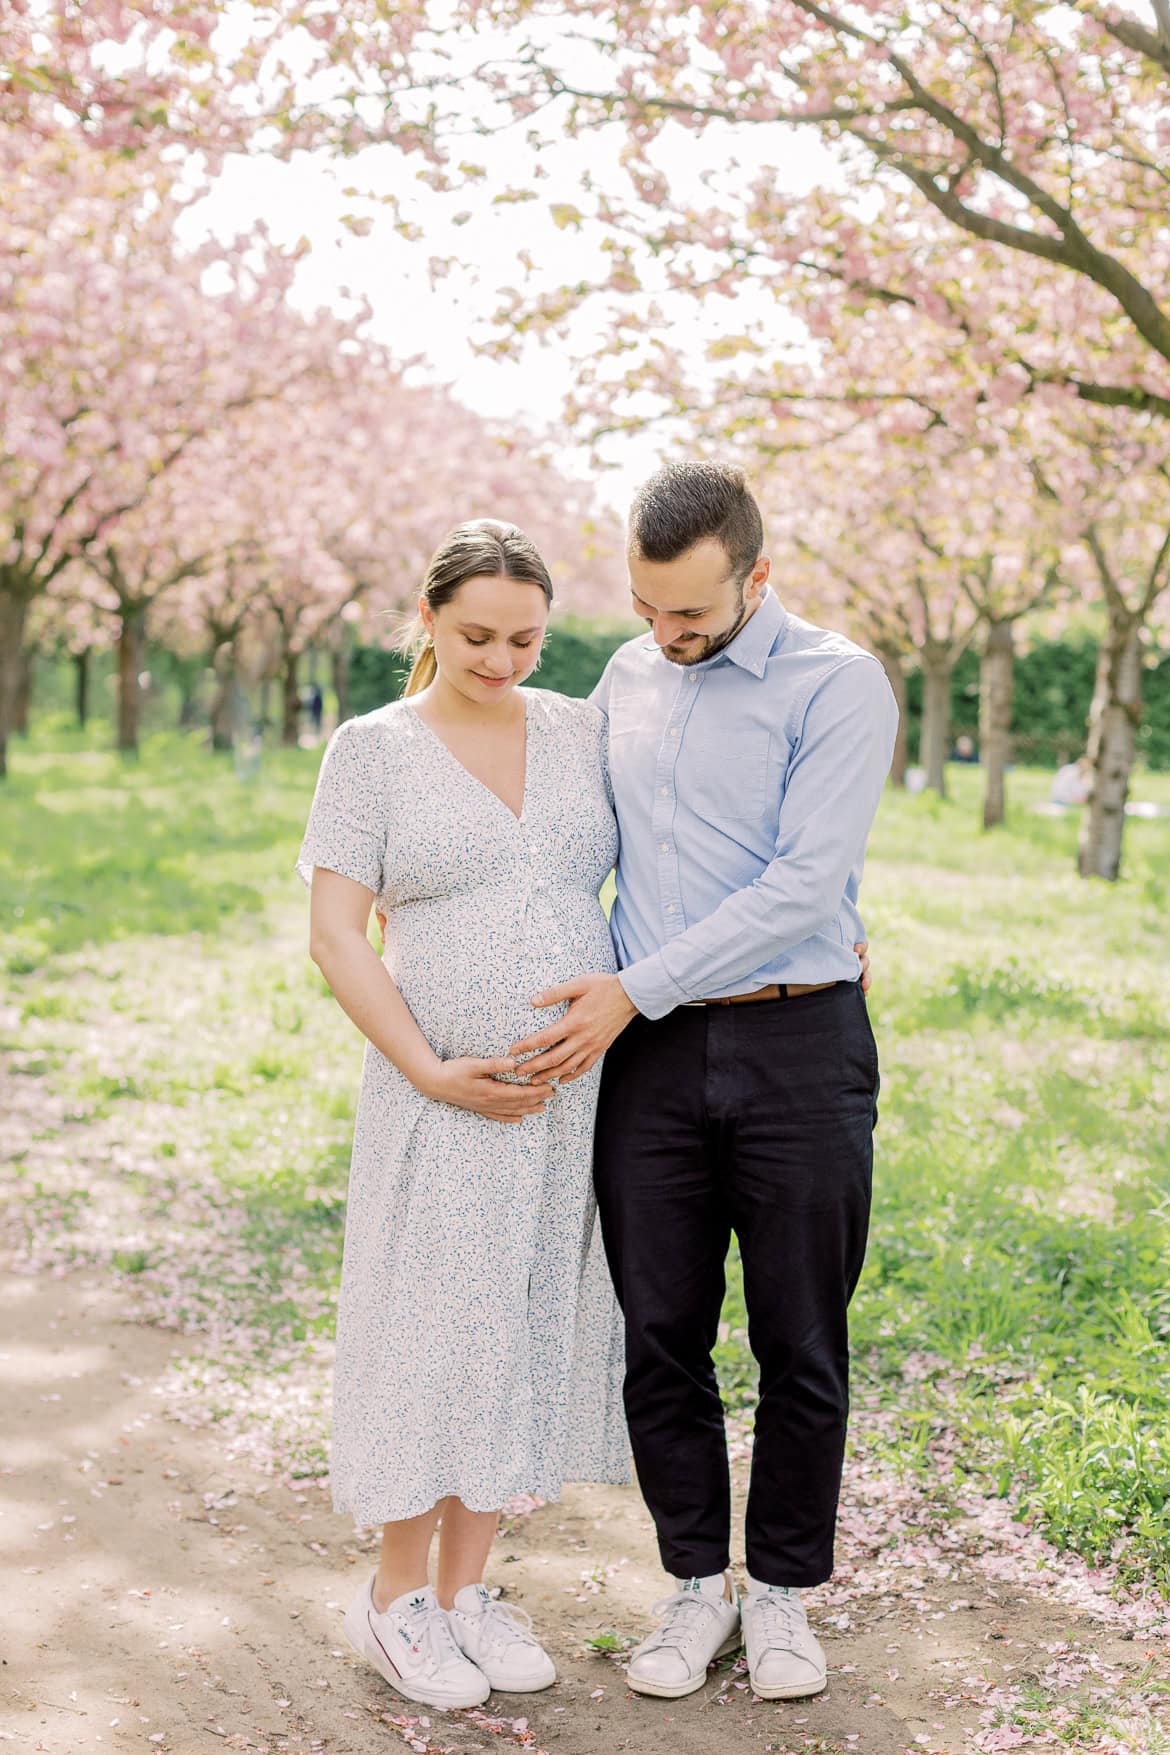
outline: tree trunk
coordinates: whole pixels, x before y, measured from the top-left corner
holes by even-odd
[[[890,648],[877,652],[893,693],[898,711],[898,725],[889,778],[893,786],[903,789],[908,765],[908,719],[906,701],[907,692],[905,662],[901,653]],[[342,716],[339,711],[339,723]]]
[[[125,602],[121,605],[120,628],[118,646],[118,715],[117,748],[121,753],[138,754],[139,739],[141,691],[139,681],[142,660],[145,605]]]
[[[236,677],[236,657],[234,640],[217,640],[212,647],[211,663],[216,675],[216,692],[211,711],[211,747],[214,752],[231,752],[233,748],[233,735]]]
[[[299,690],[299,655],[290,648],[285,650],[282,669],[283,699],[282,745],[286,747],[296,747],[299,737],[300,697]]]
[[[189,729],[197,723],[199,716],[199,702],[198,695],[200,678],[193,665],[189,666],[185,663],[178,670],[178,682],[180,693],[180,703],[178,717],[178,725],[181,730]]]
[[[1089,719],[1088,753],[1093,769],[1092,787],[1082,824],[1078,850],[1078,868],[1082,876],[1116,880],[1120,872],[1125,810],[1142,710],[1141,622],[1116,605],[1111,606],[1106,638],[1099,653],[1093,701]]]
[[[980,710],[979,715],[980,755],[985,774],[983,825],[987,830],[1003,823],[1005,814],[1005,771],[1010,758],[1010,729],[1014,680],[1014,624],[1008,620],[988,624],[980,671]]]
[[[76,715],[79,728],[84,730],[88,724],[90,685],[90,649],[87,648],[73,654],[73,660],[75,671],[75,693]]]
[[[35,655],[33,648],[25,647],[19,653],[17,683],[14,710],[13,729],[15,734],[28,737],[30,711],[33,691]]]
[[[946,797],[946,765],[950,736],[951,684],[954,660],[948,647],[926,649],[922,657],[924,692],[920,760],[926,774],[926,785],[942,797]]]
[[[348,633],[343,630],[333,650],[332,659],[332,679],[337,702],[337,721],[339,725],[349,719],[352,715],[350,684],[350,647]]]
[[[20,665],[28,599],[0,577],[0,779],[7,775],[7,745],[9,735],[14,726],[20,681]]]

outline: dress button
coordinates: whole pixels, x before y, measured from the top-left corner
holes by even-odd
[[[667,903],[664,911],[668,914],[674,914],[676,911],[676,905],[672,903]]]
[[[664,785],[659,789],[661,797],[670,797],[670,788]]]
[[[680,734],[680,729],[677,725],[670,728],[670,735],[677,738]]]
[[[665,842],[660,845],[660,850],[663,854],[667,854],[671,851],[670,844]]]

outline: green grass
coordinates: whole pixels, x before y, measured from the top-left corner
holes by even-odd
[[[874,835],[864,897],[877,981],[870,1003],[884,1059],[873,1232],[853,1319],[856,1399],[882,1416],[858,1427],[900,1467],[1017,1498],[1024,1512],[1059,1545],[1170,1585],[1170,1279],[1169,1006],[1161,960],[1170,881],[1170,821],[1131,821],[1121,884],[1082,883],[1073,872],[1074,821],[1035,815],[1049,776],[1013,773],[1009,825],[992,836],[978,830],[978,772],[961,770],[954,801],[888,796]],[[330,1329],[344,1222],[344,1187],[361,1046],[305,957],[305,897],[290,871],[317,764],[314,752],[274,752],[250,780],[174,735],[150,738],[136,764],[86,744],[16,746],[13,777],[0,800],[0,957],[12,995],[3,1042],[19,1072],[42,1083],[72,1121],[63,1154],[50,1124],[13,1159],[11,1186],[30,1254],[101,1262],[159,1317],[204,1332],[223,1418],[254,1374],[299,1369],[297,1348]],[[718,1362],[729,1405],[749,1408],[755,1388],[736,1262],[732,1261]],[[320,1467],[321,1427],[306,1416],[301,1466]],[[1141,776],[1138,793],[1170,803],[1170,776]]]

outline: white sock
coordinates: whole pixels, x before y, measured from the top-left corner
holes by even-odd
[[[771,1590],[783,1591],[792,1599],[799,1601],[801,1596],[801,1591],[797,1588],[773,1586],[757,1581],[749,1574],[747,1580],[747,1590],[749,1595],[764,1594]]]
[[[723,1572],[715,1575],[699,1578],[675,1579],[680,1592],[693,1591],[706,1597],[727,1600],[727,1574]]]

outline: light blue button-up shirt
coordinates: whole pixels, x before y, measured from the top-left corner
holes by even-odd
[[[768,589],[760,606],[729,646],[709,661],[690,667],[672,664],[649,637],[639,636],[615,652],[591,698],[608,715],[610,768],[621,839],[612,930],[623,986],[639,1012],[655,1020],[683,1002],[751,991],[775,982],[811,983],[858,979],[860,965],[851,945],[865,935],[857,906],[866,840],[890,766],[898,718],[894,697],[879,661],[842,636],[799,620]]]

